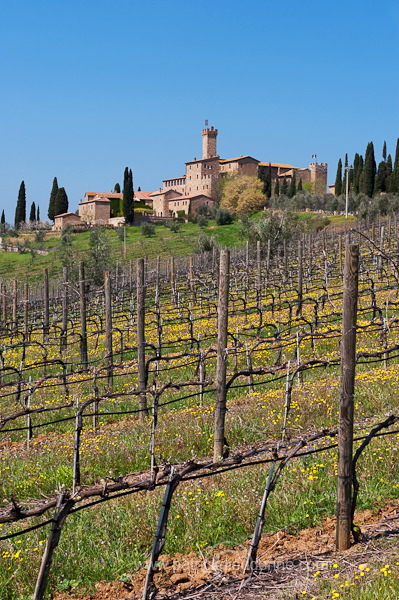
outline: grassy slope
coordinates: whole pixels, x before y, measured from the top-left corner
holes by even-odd
[[[199,227],[193,223],[184,223],[176,234],[163,226],[156,226],[154,237],[148,238],[142,236],[140,227],[127,227],[126,246],[126,261],[133,260],[142,257],[168,256],[172,255],[179,256],[188,255],[197,252],[197,240],[201,232],[215,237],[219,245],[230,247],[243,245],[245,241],[240,234],[240,225],[237,221],[229,225],[217,226],[214,221],[209,221],[208,227]],[[42,278],[43,269],[48,268],[51,277],[61,273],[62,267],[58,250],[60,243],[60,233],[49,232],[42,243],[35,242],[33,234],[21,234],[18,238],[10,240],[11,243],[16,243],[23,247],[27,240],[32,249],[42,248],[50,253],[46,256],[34,255],[28,250],[22,253],[0,252],[0,278],[5,280],[15,278],[22,280],[33,280],[37,278]],[[124,262],[124,250],[123,243],[114,230],[110,229],[108,233],[113,253],[114,260]],[[89,249],[89,232],[80,232],[73,235],[73,247],[77,254],[83,256]],[[330,227],[342,225],[345,221],[344,217],[338,216],[330,216]],[[311,213],[298,213],[299,220],[311,218]],[[259,213],[253,218],[260,218],[263,213]],[[352,224],[353,217],[349,218]]]

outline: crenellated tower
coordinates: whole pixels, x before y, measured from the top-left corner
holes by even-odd
[[[202,130],[202,159],[207,159],[212,158],[217,156],[216,146],[216,142],[218,131],[212,126]]]

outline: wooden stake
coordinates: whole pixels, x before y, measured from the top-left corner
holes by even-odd
[[[105,310],[105,323],[106,345],[107,378],[108,384],[108,390],[111,391],[113,387],[113,354],[112,331],[112,311],[111,288],[111,279],[109,271],[106,271],[104,275]]]
[[[214,431],[214,461],[219,460],[223,455],[225,439],[226,390],[226,357],[227,343],[228,309],[229,279],[230,254],[229,250],[225,249],[221,251],[220,260],[219,297],[218,302],[218,330],[217,353],[216,382],[216,401]]]
[[[140,257],[137,261],[137,344],[138,366],[138,385],[140,393],[139,397],[140,419],[143,422],[148,414],[145,391],[146,385],[145,344],[145,293],[144,270],[144,259]]]
[[[50,533],[42,559],[41,565],[34,592],[32,600],[43,600],[52,561],[52,557],[60,538],[62,528],[68,515],[74,504],[73,500],[67,499],[66,494],[60,493],[57,503],[52,525]]]
[[[86,289],[85,280],[84,265],[81,261],[79,264],[79,285],[80,297],[79,297],[81,333],[80,346],[80,352],[81,366],[83,371],[87,371],[88,365],[87,331],[86,302]]]
[[[359,246],[346,244],[345,261],[342,326],[341,351],[340,407],[338,447],[338,471],[337,504],[336,543],[337,550],[347,550],[350,546],[352,489],[352,458],[353,436],[354,401],[355,368],[356,364],[356,335],[359,257]]]
[[[44,271],[44,288],[43,311],[43,343],[46,345],[49,341],[49,279],[48,270],[47,267]]]

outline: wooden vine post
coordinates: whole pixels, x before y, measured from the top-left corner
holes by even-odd
[[[61,352],[65,352],[67,348],[67,340],[68,318],[68,271],[67,267],[63,267],[63,272],[62,298],[62,330],[61,334],[60,343]]]
[[[138,367],[138,385],[140,393],[139,397],[140,419],[143,423],[148,413],[145,390],[146,386],[145,344],[145,293],[144,270],[144,259],[140,257],[137,261],[137,345]]]
[[[112,331],[112,310],[111,287],[111,279],[109,271],[106,271],[104,275],[105,308],[105,322],[106,344],[107,379],[109,392],[113,387],[113,354]]]
[[[341,351],[340,398],[339,433],[338,442],[338,470],[337,503],[336,542],[337,550],[345,550],[350,547],[352,490],[352,458],[353,436],[354,400],[355,370],[356,364],[356,333],[358,286],[359,256],[359,246],[347,244],[345,256],[342,326]]]
[[[219,293],[218,304],[218,329],[217,352],[216,381],[216,400],[214,430],[214,452],[213,457],[215,462],[223,457],[225,437],[226,394],[227,396],[226,383],[227,335],[228,319],[229,272],[230,260],[230,255],[229,250],[225,249],[221,252],[220,259]]]
[[[53,553],[57,546],[60,538],[62,528],[68,515],[72,508],[74,503],[73,499],[68,498],[66,494],[60,492],[54,516],[51,529],[45,550],[43,555],[40,569],[35,588],[32,600],[43,600],[52,562]]]
[[[85,280],[84,265],[81,261],[79,264],[79,299],[80,315],[81,331],[80,350],[81,366],[83,371],[87,371],[88,365],[87,329],[86,302],[86,289]]]
[[[49,277],[48,270],[46,267],[44,270],[44,285],[43,308],[43,342],[45,345],[49,343],[49,327],[50,329],[49,320]]]
[[[12,312],[12,328],[14,332],[17,332],[18,328],[18,283],[17,279],[13,279],[13,291]]]

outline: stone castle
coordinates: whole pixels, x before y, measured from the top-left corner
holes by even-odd
[[[272,189],[278,179],[281,184],[284,179],[289,183],[295,174],[297,185],[301,179],[303,184],[312,183],[313,192],[326,193],[327,181],[327,164],[314,162],[310,164],[308,168],[299,168],[291,165],[269,162],[262,162],[250,156],[240,156],[236,158],[221,159],[217,152],[217,140],[218,130],[213,127],[202,129],[202,158],[187,162],[184,175],[170,179],[163,180],[163,187],[157,191],[150,194],[153,204],[155,216],[176,216],[181,211],[187,215],[195,213],[199,205],[204,204],[211,205],[219,199],[219,183],[222,177],[236,173],[257,177],[262,169],[271,167]]]
[[[327,164],[314,162],[307,168],[300,168],[287,164],[260,161],[248,155],[222,160],[217,153],[217,140],[218,130],[213,127],[202,129],[202,158],[187,162],[183,176],[163,180],[163,187],[155,192],[134,192],[134,200],[143,202],[152,209],[155,217],[175,217],[183,214],[186,216],[195,214],[199,206],[205,204],[211,206],[219,200],[219,185],[221,178],[237,173],[255,177],[259,176],[261,169],[271,168],[272,190],[278,180],[281,184],[284,178],[289,184],[295,173],[297,185],[301,179],[303,184],[311,183],[314,192],[325,193],[327,185]],[[78,214],[72,213],[64,213],[55,217],[53,230],[62,230],[68,223],[76,228],[94,225],[111,225],[118,226],[124,223],[123,217],[112,218],[111,204],[114,199],[121,199],[123,195],[114,192],[104,193],[85,193],[84,199],[79,202]]]

